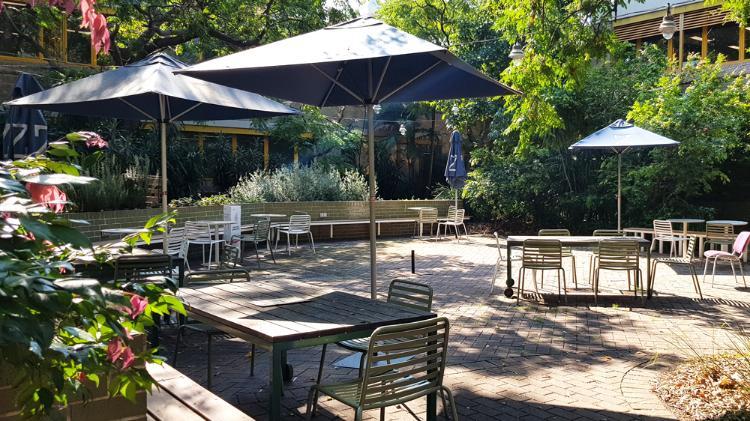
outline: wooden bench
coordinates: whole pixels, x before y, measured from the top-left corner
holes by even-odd
[[[147,420],[152,421],[198,421],[215,420],[252,421],[253,419],[233,406],[202,387],[178,371],[166,364],[159,365],[155,364],[149,364],[146,369],[156,381],[159,387],[155,387],[147,399]]]

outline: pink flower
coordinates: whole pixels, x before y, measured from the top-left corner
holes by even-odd
[[[131,349],[128,347],[126,347],[122,355],[122,365],[121,369],[124,370],[132,366],[135,361],[135,356]]]
[[[139,315],[143,313],[148,304],[148,299],[137,295],[133,295],[130,299],[131,308],[126,308],[127,315],[128,313],[132,319],[136,319]]]
[[[85,131],[75,132],[84,138],[86,147],[90,148],[94,148],[103,149],[108,147],[108,142],[105,140],[98,134],[94,132]]]
[[[110,47],[110,35],[107,26],[106,18],[102,14],[97,12],[94,8],[95,0],[80,0],[79,5],[82,16],[81,28],[90,28],[91,32],[91,38],[92,46],[97,55],[100,51],[108,51]]]
[[[68,199],[65,193],[57,187],[52,185],[44,185],[33,183],[26,183],[26,189],[30,194],[33,201],[44,205],[55,213],[60,213],[64,210],[65,204],[60,202],[66,202]]]
[[[113,338],[108,344],[107,353],[107,357],[110,362],[115,363],[122,355],[126,348],[122,341],[118,338]]]
[[[88,377],[87,376],[84,372],[79,372],[76,377],[79,382],[83,382],[83,381],[87,380]]]

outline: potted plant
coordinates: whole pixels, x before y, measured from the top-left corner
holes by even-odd
[[[112,400],[107,407],[119,412],[112,418],[100,411],[91,419],[113,419],[128,416],[145,418],[145,392],[151,389],[154,382],[145,369],[145,363],[162,361],[155,350],[143,346],[143,331],[154,323],[155,316],[175,311],[184,314],[183,306],[170,290],[171,284],[132,284],[83,278],[74,272],[74,261],[84,255],[94,256],[102,265],[111,263],[111,253],[94,251],[90,240],[73,227],[69,220],[59,215],[67,204],[66,194],[58,187],[63,184],[96,182],[90,178],[80,176],[78,162],[82,150],[106,147],[106,142],[93,132],[78,132],[50,144],[46,154],[13,161],[0,162],[0,371],[0,419],[19,417],[82,414],[90,403],[105,396],[122,401],[115,405]],[[171,216],[163,215],[148,221],[149,232],[138,236],[148,241],[152,233],[162,231]],[[91,405],[91,410],[102,411],[102,405]]]

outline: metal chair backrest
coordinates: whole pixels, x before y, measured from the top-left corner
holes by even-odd
[[[602,269],[637,269],[639,260],[639,243],[635,240],[622,239],[624,240],[604,240],[598,243],[598,266]]]
[[[495,237],[497,249],[501,256],[502,254],[502,247],[500,242],[500,238],[497,232],[493,232],[494,237]]]
[[[228,268],[233,268],[239,266],[240,256],[240,248],[237,246],[225,243],[223,243],[222,252],[220,258],[219,269]]]
[[[610,229],[596,229],[598,230],[594,230],[592,235],[596,237],[610,237],[625,236],[623,231]]]
[[[570,230],[566,229],[540,229],[538,232],[538,236],[571,236]]]
[[[185,224],[185,240],[205,241],[209,241],[213,240],[211,234],[210,229],[208,225],[204,223],[193,221],[187,221]]]
[[[742,257],[744,254],[750,242],[750,231],[741,231],[738,235],[734,242],[733,247],[733,254],[738,255],[736,256]]]
[[[522,266],[531,269],[558,269],[562,267],[562,248],[559,240],[547,239],[535,239],[531,240],[524,240],[522,252]]]
[[[364,366],[359,403],[363,410],[385,407],[407,402],[438,391],[442,386],[446,363],[449,332],[449,322],[444,316],[423,321],[381,327],[375,330],[371,336]]]
[[[289,230],[292,231],[306,232],[309,231],[310,227],[311,220],[311,216],[307,214],[299,214],[290,216],[289,225]]]
[[[706,240],[713,239],[729,240],[734,238],[734,228],[731,224],[726,224],[706,223]]]
[[[685,250],[685,255],[688,259],[692,259],[694,255],[696,243],[697,243],[697,238],[693,236],[690,236],[688,241],[688,245],[686,251]]]
[[[400,306],[427,312],[431,311],[433,295],[433,289],[428,285],[407,280],[393,279],[390,284],[387,301]]]
[[[667,237],[674,237],[673,229],[672,227],[672,223],[666,220],[654,220],[653,222],[654,234],[654,238]]]
[[[184,251],[183,246],[184,241],[185,237],[185,227],[174,227],[169,230],[167,237],[167,253],[171,255],[182,255]]]
[[[270,225],[270,219],[259,219],[255,225],[253,233],[253,242],[260,242],[267,241],[269,237]]]
[[[458,208],[454,205],[449,205],[448,212],[452,212],[450,211],[456,212],[454,211]]]
[[[142,255],[134,256],[132,255],[120,256],[115,260],[114,279],[132,282],[163,282],[172,276],[172,260],[171,256],[162,254],[155,254],[153,255]]]
[[[458,225],[463,224],[464,219],[465,215],[465,209],[456,209],[455,213],[451,222],[453,222]],[[450,219],[450,214],[449,216],[449,221]]]
[[[419,213],[419,223],[437,223],[438,215],[438,210],[435,208],[427,208],[425,209],[421,209]]]

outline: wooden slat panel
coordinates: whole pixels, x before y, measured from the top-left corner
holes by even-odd
[[[620,40],[629,41],[661,35],[659,28],[662,18],[657,18],[615,27],[614,32]],[[719,25],[723,24],[726,20],[727,13],[718,7],[716,7],[684,13],[684,28],[685,30],[709,26]],[[679,24],[679,15],[674,15],[675,22]]]

